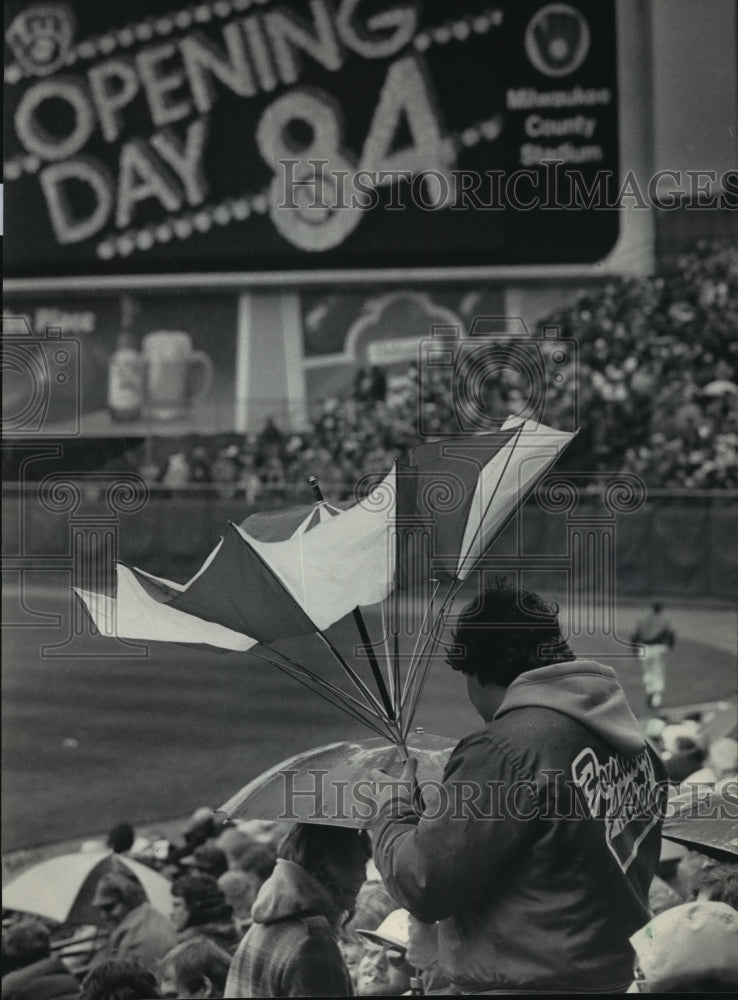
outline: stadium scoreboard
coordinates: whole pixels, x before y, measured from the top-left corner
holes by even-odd
[[[540,266],[595,263],[608,255],[618,239],[619,143],[615,0],[455,0],[206,0],[187,7],[164,0],[59,3],[5,2],[5,275],[11,279],[195,274],[360,273],[369,279],[379,269]]]

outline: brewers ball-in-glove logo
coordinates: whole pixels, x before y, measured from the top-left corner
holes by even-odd
[[[17,16],[6,33],[6,38],[20,67],[28,74],[36,76],[50,75],[66,64],[71,50],[74,34],[75,23],[71,10],[64,4],[49,4],[30,7]]]
[[[654,798],[652,791],[656,784],[655,771],[647,749],[632,758],[617,754],[600,763],[593,749],[586,747],[572,763],[572,779],[582,790],[592,817],[603,822],[607,846],[625,873],[636,857],[641,843],[658,821],[660,803],[658,796]]]
[[[547,76],[562,77],[570,74],[580,66],[589,52],[591,38],[588,24],[582,14],[572,6],[564,3],[552,3],[540,9],[531,20],[526,30],[525,39],[525,47],[528,57],[535,68]]]

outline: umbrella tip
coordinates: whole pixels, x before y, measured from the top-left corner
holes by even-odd
[[[313,475],[310,475],[307,480],[313,491],[316,502],[322,502],[324,499],[324,497],[318,483],[317,477]]]

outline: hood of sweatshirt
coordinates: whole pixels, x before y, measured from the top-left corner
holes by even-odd
[[[341,913],[329,891],[313,876],[298,863],[279,858],[273,873],[260,889],[252,908],[252,919],[255,923],[268,924],[285,919],[320,915],[325,916],[332,925]]]
[[[639,724],[629,706],[622,687],[615,672],[611,667],[590,660],[575,660],[540,667],[523,673],[508,686],[503,702],[493,718],[498,719],[516,709],[534,707],[551,709],[571,717],[594,733],[624,756],[633,756],[644,750],[645,742]]]

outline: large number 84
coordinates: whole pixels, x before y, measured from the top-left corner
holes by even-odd
[[[454,160],[455,152],[451,143],[444,141],[428,83],[416,58],[410,56],[400,59],[389,67],[357,166],[341,148],[341,125],[335,108],[329,99],[314,92],[300,89],[280,97],[265,110],[257,128],[256,141],[262,157],[276,171],[270,190],[270,214],[276,229],[295,246],[308,251],[324,251],[340,245],[361,220],[362,205],[345,193],[353,174],[360,169],[378,183],[390,183],[398,171],[410,176],[433,169],[442,170]],[[403,149],[391,148],[404,113],[411,139]]]

